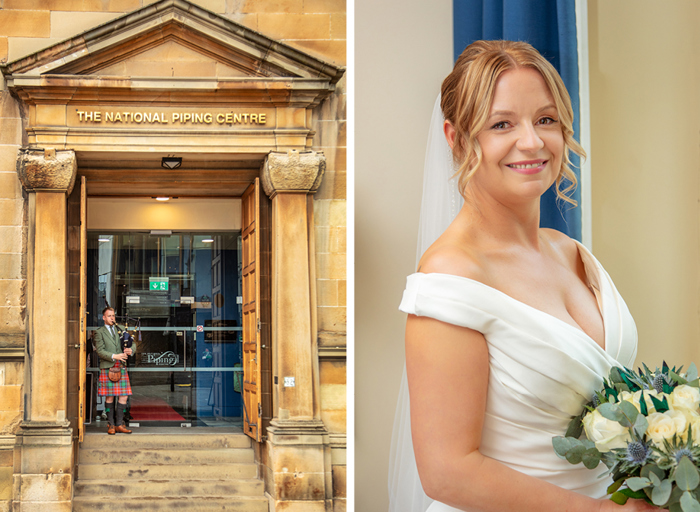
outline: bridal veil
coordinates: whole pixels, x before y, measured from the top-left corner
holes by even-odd
[[[429,131],[424,168],[423,191],[421,206],[416,261],[419,262],[421,256],[446,229],[462,207],[463,201],[458,189],[457,179],[453,178],[454,170],[452,153],[443,133],[444,118],[440,106],[441,97],[438,95],[433,111]],[[404,366],[393,429],[389,468],[389,495],[390,501],[389,512],[425,512],[432,501],[423,491],[418,474],[411,437],[409,396],[405,366]]]

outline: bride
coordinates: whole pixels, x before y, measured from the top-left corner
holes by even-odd
[[[424,511],[427,505],[420,487],[433,500],[428,512],[475,511],[573,511],[589,512],[657,510],[642,501],[630,500],[622,507],[604,498],[610,480],[598,478],[605,467],[590,471],[557,458],[551,445],[552,436],[563,435],[572,416],[578,415],[614,364],[632,366],[636,352],[636,330],[628,309],[605,271],[586,248],[558,231],[540,228],[540,197],[555,182],[559,200],[575,204],[566,194],[576,185],[568,154],[584,154],[573,137],[573,115],[568,93],[554,67],[527,43],[503,41],[476,41],[464,51],[443,83],[441,97],[444,136],[459,167],[457,187],[465,202],[450,224],[421,257],[417,272],[409,277],[400,309],[409,314],[406,327],[406,368],[410,399],[410,427],[420,483],[412,481],[410,447],[393,446],[396,459],[391,487],[392,512]],[[447,210],[455,207],[447,195],[431,206]],[[423,206],[422,227],[439,213]],[[426,179],[426,186],[434,185],[435,178]],[[430,168],[433,177],[441,172]]]

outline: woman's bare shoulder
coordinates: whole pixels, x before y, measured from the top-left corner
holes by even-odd
[[[454,275],[468,278],[483,282],[486,280],[486,273],[483,266],[480,262],[480,258],[477,252],[467,244],[448,237],[441,237],[425,252],[420,261],[417,271],[423,273],[440,273]]]
[[[572,268],[576,268],[579,260],[579,250],[575,240],[563,233],[554,229],[546,228],[541,228],[540,233],[549,241],[550,245],[557,255]]]

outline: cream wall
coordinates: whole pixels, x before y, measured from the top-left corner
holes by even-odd
[[[399,4],[369,0],[355,0],[356,129],[355,174],[355,310],[356,320],[355,343],[355,428],[355,512],[384,512],[388,509],[387,478],[390,439],[399,384],[404,361],[403,338],[405,315],[397,310],[406,276],[414,271],[419,206],[421,197],[423,160],[431,111],[442,80],[452,68],[451,0],[427,2],[408,0]]]
[[[611,275],[636,320],[640,342],[637,360],[656,366],[664,359],[671,364],[700,363],[699,328],[699,214],[698,207],[700,180],[700,41],[697,28],[700,23],[700,2],[690,0],[659,3],[653,0],[588,0],[590,71],[593,250]]]

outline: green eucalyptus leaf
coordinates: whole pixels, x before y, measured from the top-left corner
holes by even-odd
[[[558,436],[553,438],[552,443],[556,454],[561,458],[566,458],[566,453],[570,450],[576,446],[582,446],[581,441],[575,438],[569,437],[564,437]]]
[[[601,453],[594,447],[585,449],[581,457],[582,461],[584,465],[587,469],[594,469],[600,464],[601,460]]]
[[[595,443],[587,439],[586,439],[579,440],[584,447],[584,448],[588,450],[589,449],[594,448],[596,447]]]
[[[666,477],[665,471],[660,468],[656,465],[652,463],[649,463],[642,467],[640,474],[643,477],[650,478],[650,473],[654,473],[658,477],[659,481]]]
[[[662,481],[660,485],[653,487],[651,499],[654,505],[661,506],[665,505],[669,499],[672,491],[672,482],[668,479]]]
[[[623,505],[627,502],[628,498],[627,496],[620,491],[617,491],[611,495],[610,500],[619,505]]]
[[[617,404],[610,403],[606,403],[600,405],[597,409],[600,414],[608,420],[620,422],[623,418],[622,412]]]
[[[680,504],[680,502],[678,502],[670,504],[669,508],[669,512],[683,512],[683,510]]]
[[[611,383],[622,382],[621,372],[620,368],[616,367],[612,367],[610,371],[609,376]]]
[[[638,491],[653,484],[651,482],[648,478],[638,477],[627,478],[626,482],[627,486],[634,491]]]
[[[578,464],[582,462],[582,458],[585,451],[586,451],[583,445],[576,445],[566,452],[566,459],[569,463],[574,464]]]
[[[686,377],[687,381],[693,381],[697,379],[698,379],[699,375],[698,374],[698,370],[695,364],[696,363],[691,363],[686,374]]]
[[[683,494],[680,500],[680,504],[683,512],[700,512],[700,504],[690,492],[686,491]]]
[[[642,439],[648,427],[648,421],[643,414],[639,414],[636,419],[633,426],[634,431],[640,439]],[[640,403],[644,403],[643,399]]]
[[[620,409],[623,416],[618,422],[623,426],[629,428],[633,426],[639,414],[637,408],[631,403],[626,401],[622,401],[618,406]]]
[[[687,456],[682,456],[675,473],[675,480],[679,488],[685,491],[691,491],[698,487],[700,483],[700,475],[697,469]]]
[[[584,409],[581,414],[577,416],[572,418],[569,424],[566,432],[564,437],[569,437],[576,438],[580,437],[583,431],[583,426],[582,419],[586,410]]]
[[[651,481],[654,487],[657,487],[661,485],[662,481],[660,477],[654,472],[650,472],[648,476],[648,477]]]
[[[687,380],[676,373],[672,371],[669,373],[669,377],[678,384],[681,385],[687,384]]]

